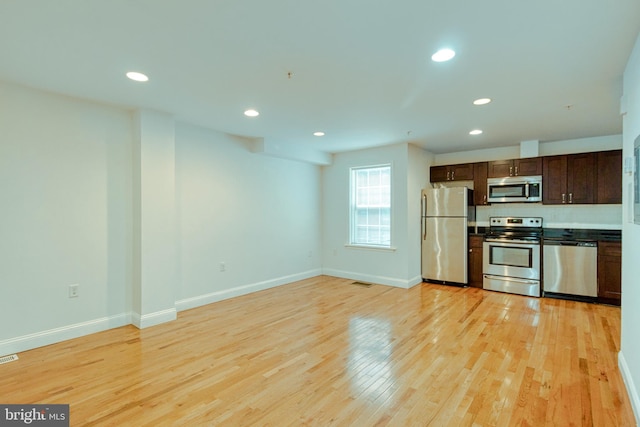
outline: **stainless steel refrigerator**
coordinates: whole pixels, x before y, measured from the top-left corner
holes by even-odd
[[[452,188],[422,189],[422,279],[447,283],[468,285],[468,222],[474,219],[474,207],[469,207],[470,195],[470,190],[465,187],[456,187]]]

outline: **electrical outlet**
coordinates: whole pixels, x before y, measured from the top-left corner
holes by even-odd
[[[68,287],[69,298],[75,298],[79,296],[79,284],[73,284]]]
[[[220,262],[219,267],[219,271],[222,272],[226,271],[226,263],[224,262]]]

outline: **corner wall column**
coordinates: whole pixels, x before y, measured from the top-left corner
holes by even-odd
[[[177,234],[176,228],[175,181],[175,123],[170,115],[153,111],[144,110],[135,112],[134,125],[136,132],[134,140],[133,167],[133,236],[133,272],[132,323],[140,329],[176,319],[175,294],[175,286],[177,278],[176,255]]]

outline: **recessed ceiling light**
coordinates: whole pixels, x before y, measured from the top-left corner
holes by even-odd
[[[245,111],[244,114],[249,117],[257,117],[259,114],[259,112],[254,109],[249,109]]]
[[[316,131],[318,132],[314,132],[313,135],[316,136],[324,136],[325,134],[325,133],[321,131]]]
[[[489,98],[480,98],[473,101],[474,106],[475,105],[484,105],[490,103],[492,100]]]
[[[149,80],[148,76],[142,73],[138,72],[130,71],[132,72],[127,72],[126,75],[129,79],[140,82],[145,82]]]
[[[455,52],[453,50],[446,48],[445,48],[438,51],[432,55],[431,59],[436,62],[442,62],[447,61],[451,59],[455,56]]]
[[[468,133],[471,135],[479,135],[483,133],[483,131],[479,129],[475,129],[471,131]]]

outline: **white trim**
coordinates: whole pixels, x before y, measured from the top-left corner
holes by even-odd
[[[260,282],[239,286],[229,289],[222,290],[194,297],[186,298],[176,301],[176,306],[178,311],[182,311],[235,297],[240,296],[267,289],[317,276],[321,274],[320,268],[304,272]]]
[[[397,247],[387,246],[368,245],[362,244],[346,244],[344,245],[346,248],[357,249],[362,249],[367,250],[380,251],[393,252],[397,250]]]
[[[118,315],[110,316],[87,321],[17,337],[6,340],[0,341],[0,354],[7,354],[16,353],[52,344],[87,335],[127,325],[131,323],[131,315],[128,313],[123,313]]]
[[[640,425],[640,398],[638,394],[638,390],[634,382],[630,371],[623,353],[621,350],[618,354],[618,364],[624,384],[625,384],[632,406],[636,422],[636,425]]]
[[[159,311],[147,314],[141,315],[138,313],[132,313],[132,319],[131,323],[135,326],[141,329],[172,321],[177,319],[177,312],[175,307],[168,309]]]
[[[418,275],[408,281],[408,287],[410,288],[415,286],[423,282],[423,279],[421,275]]]
[[[356,166],[350,167],[349,172],[349,188],[350,192],[349,207],[349,246],[372,248],[370,247],[392,249],[391,242],[393,242],[394,228],[393,214],[394,206],[394,200],[393,179],[394,167],[392,163],[386,163],[378,165]],[[357,189],[357,172],[363,170],[368,172],[374,169],[388,169],[389,173],[389,246],[379,245],[370,245],[363,243],[356,242],[356,213],[358,209],[356,201],[358,192]]]
[[[325,275],[343,278],[377,284],[380,284],[395,287],[406,289],[411,288],[422,281],[421,277],[415,277],[409,280],[400,279],[391,277],[372,275],[334,269],[326,268],[322,270],[322,274]]]
[[[182,300],[176,301],[176,307],[142,315],[130,312],[96,319],[42,331],[0,341],[0,355],[13,354],[56,343],[127,325],[133,325],[141,329],[175,320],[177,316],[177,311],[181,311],[218,301],[250,293],[317,276],[322,274],[320,268],[305,272],[247,285]]]

